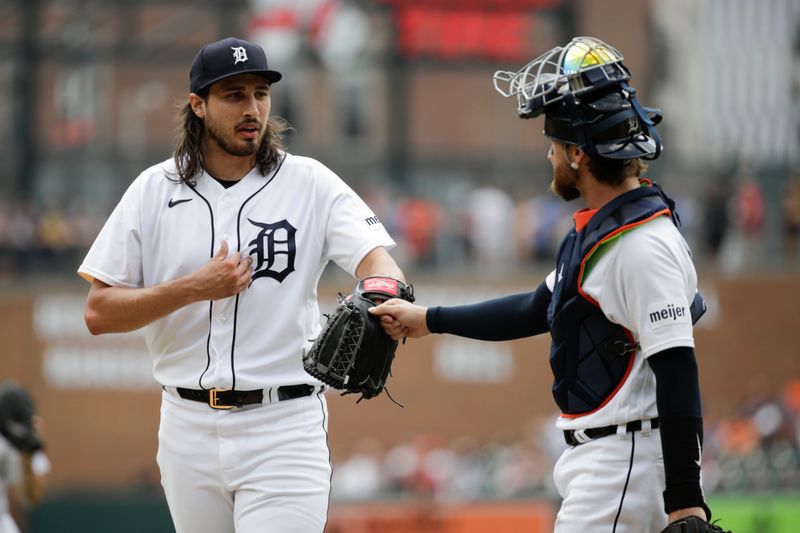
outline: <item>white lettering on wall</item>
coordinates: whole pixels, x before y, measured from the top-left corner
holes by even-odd
[[[93,336],[89,333],[83,319],[85,295],[64,293],[41,296],[36,300],[33,311],[33,327],[36,337],[42,344],[44,380],[52,387],[62,389],[93,390],[131,390],[154,389],[159,386],[152,377],[152,362],[144,340],[144,329],[129,333]]]
[[[514,365],[511,348],[508,343],[484,342],[454,337],[444,337],[438,340],[434,350],[434,369],[437,376],[445,381],[475,383],[504,383],[509,381],[513,375]]]

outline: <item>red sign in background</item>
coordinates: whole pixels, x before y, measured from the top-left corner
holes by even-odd
[[[509,0],[452,2],[447,0],[431,0],[420,2],[408,2],[396,0],[386,0],[382,3],[392,6],[397,30],[395,45],[400,55],[409,58],[427,57],[446,61],[473,58],[488,60],[521,60],[529,57],[535,48],[534,40],[539,26],[538,15],[542,10],[557,7],[560,2],[553,0]]]

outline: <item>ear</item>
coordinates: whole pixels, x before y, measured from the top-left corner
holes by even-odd
[[[577,169],[579,165],[583,163],[586,158],[586,154],[583,150],[576,146],[574,148],[575,151],[573,159],[573,168]]]
[[[196,116],[202,119],[205,118],[205,100],[201,97],[195,93],[191,93],[188,100],[191,107]]]

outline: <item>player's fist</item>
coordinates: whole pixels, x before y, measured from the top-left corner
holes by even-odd
[[[223,240],[218,251],[209,261],[193,274],[193,284],[199,295],[201,300],[217,300],[229,297],[242,292],[250,285],[252,273],[252,259],[248,256],[242,257],[238,250],[229,256],[228,242]]]
[[[406,337],[416,338],[421,337],[430,333],[427,327],[426,316],[427,308],[413,304],[402,299],[393,298],[380,305],[373,307],[367,310],[372,314],[380,317],[384,330],[393,340],[400,340]]]

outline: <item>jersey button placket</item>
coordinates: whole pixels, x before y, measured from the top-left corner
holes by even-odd
[[[232,380],[230,361],[233,316],[234,312],[235,296],[214,301],[214,326],[212,330],[212,344],[215,349],[215,377],[217,386],[230,387]],[[215,229],[219,239],[218,246],[225,240],[228,244],[228,258],[235,253],[238,245],[236,233],[236,220],[238,209],[233,200],[234,196],[230,191],[224,191],[217,197],[215,215]]]
[[[220,204],[220,212],[226,212],[231,198],[231,193],[225,193],[222,197]],[[233,249],[230,246],[231,245],[230,240],[230,235],[226,230],[222,235],[222,239],[228,242],[229,245],[229,249]]]

